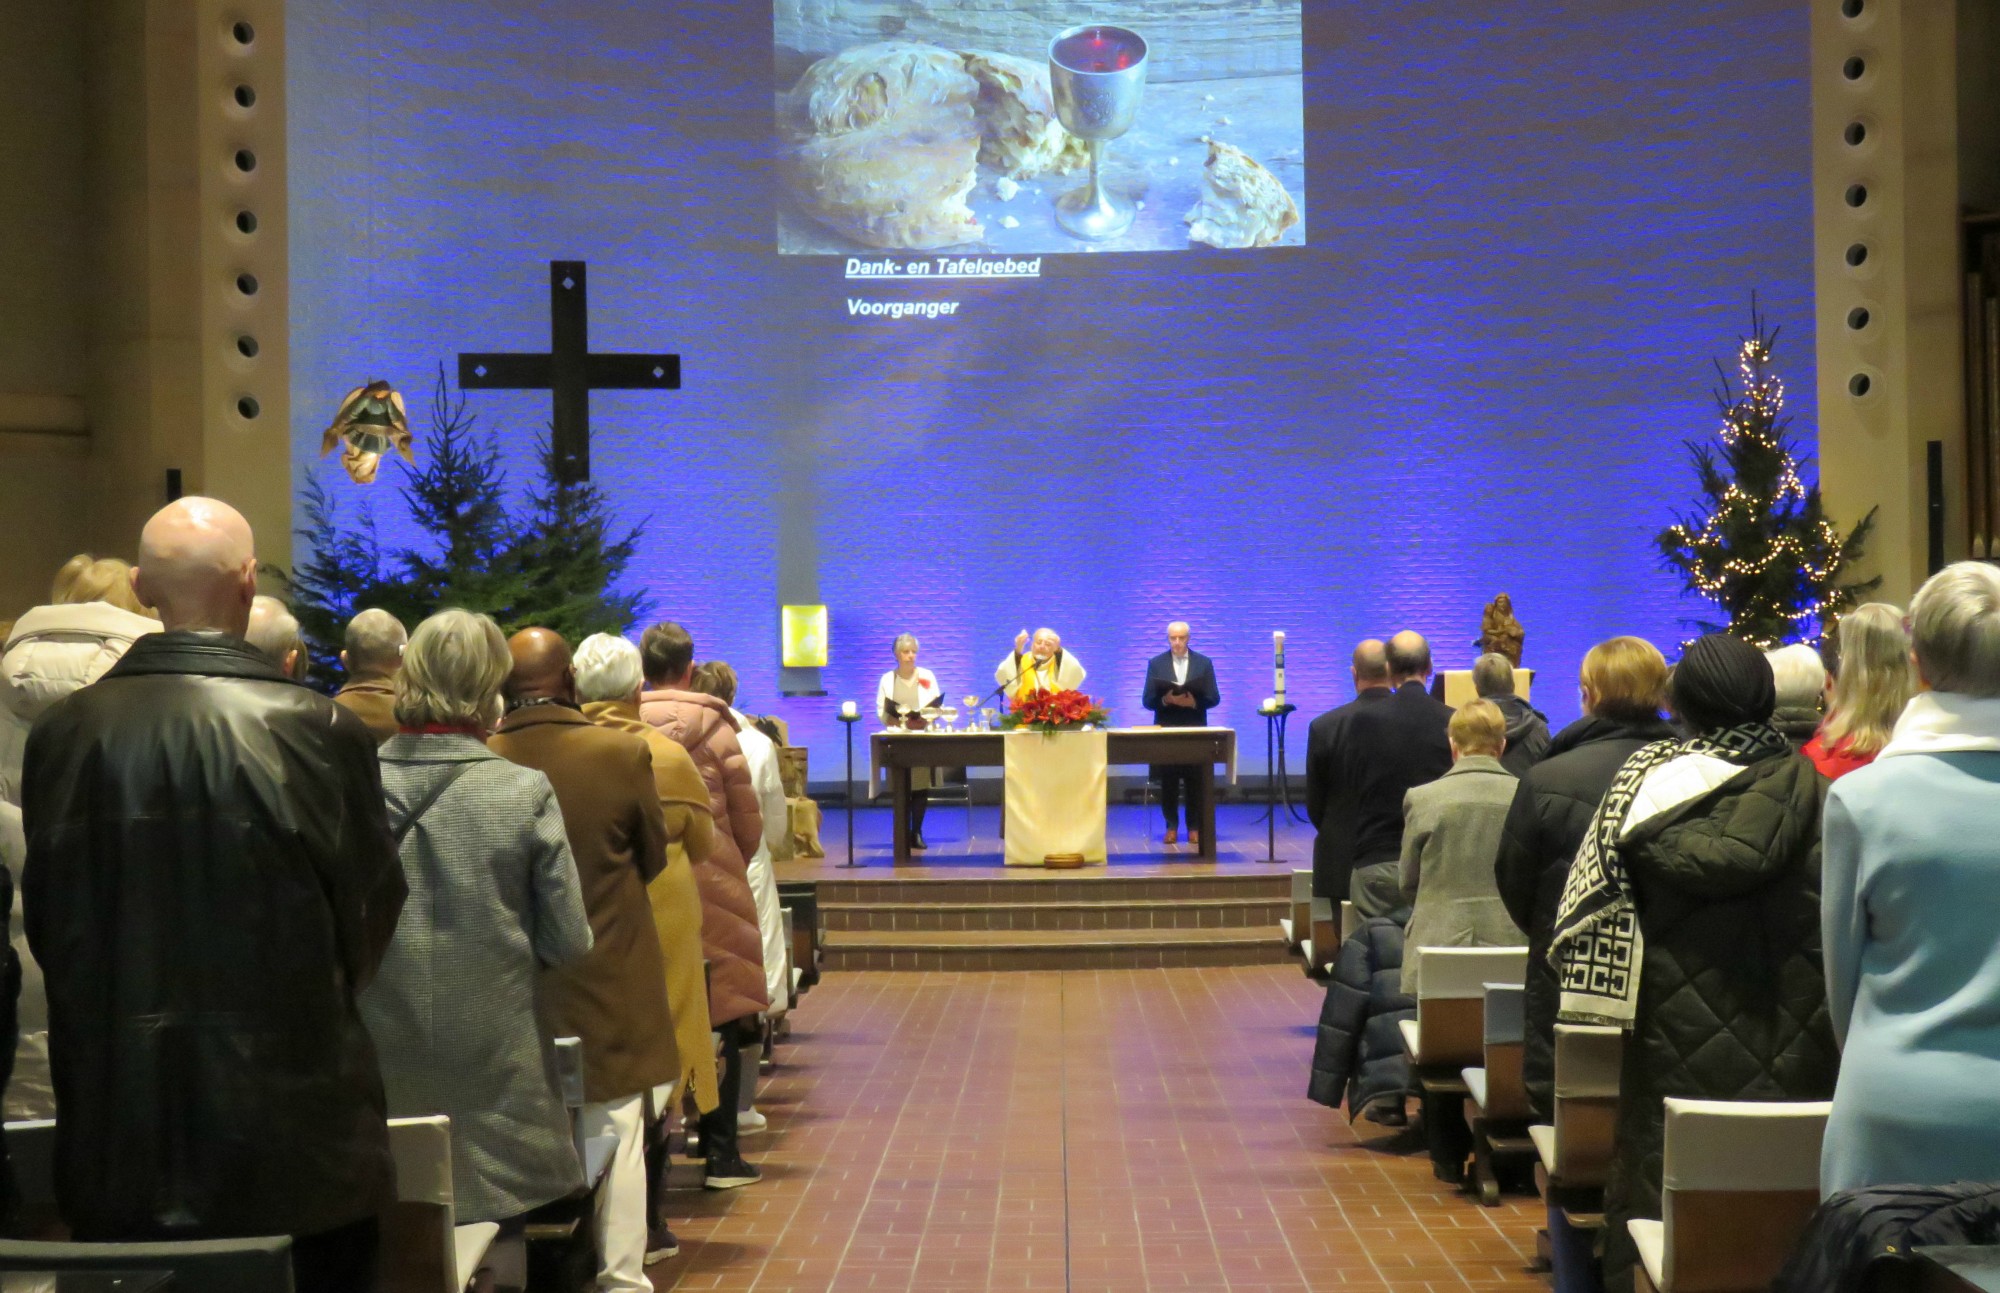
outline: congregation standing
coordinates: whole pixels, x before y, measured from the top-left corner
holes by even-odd
[[[789,995],[772,863],[790,828],[773,743],[734,708],[735,675],[720,661],[694,665],[692,636],[671,621],[649,629],[645,647],[599,634],[577,651],[545,628],[505,637],[488,616],[446,609],[410,630],[385,610],[355,615],[339,656],[347,682],[332,699],[301,685],[310,660],[297,621],[278,599],[259,596],[251,528],[226,504],[188,497],[156,513],[141,534],[138,565],[81,557],[60,572],[50,601],[11,626],[0,666],[0,902],[19,884],[4,967],[10,1043],[0,1055],[8,1117],[56,1118],[55,1187],[62,1220],[79,1241],[289,1236],[296,1288],[351,1293],[376,1286],[383,1209],[396,1197],[387,1119],[447,1114],[456,1220],[509,1228],[586,1186],[576,1144],[596,1136],[616,1146],[592,1200],[599,1289],[650,1290],[645,1266],[678,1250],[661,1214],[667,1125],[692,1112],[708,1189],[737,1189],[760,1179],[737,1138],[764,1125],[752,1102],[757,1049]],[[574,1127],[560,1087],[557,1038],[580,1038],[583,1102]]]
[[[1641,638],[1610,638],[1588,651],[1577,679],[1583,717],[1552,735],[1528,722],[1506,658],[1483,655],[1471,672],[1478,699],[1453,712],[1427,699],[1428,652],[1414,633],[1359,643],[1352,658],[1355,699],[1313,720],[1307,762],[1316,896],[1352,904],[1360,921],[1336,957],[1319,1026],[1309,1096],[1373,1121],[1404,1126],[1415,1087],[1397,1024],[1414,1016],[1426,948],[1525,946],[1523,1082],[1537,1122],[1552,1115],[1556,1024],[1610,1025],[1623,1036],[1616,1125],[1598,1263],[1567,1271],[1557,1247],[1556,1287],[1632,1289],[1637,1257],[1626,1221],[1661,1216],[1664,1107],[1670,1097],[1739,1101],[1830,1101],[1820,1175],[1825,1203],[1784,1287],[1826,1287],[1832,1249],[1913,1191],[1929,1206],[1985,1188],[2000,1172],[2000,935],[1989,915],[2000,888],[2000,594],[2000,569],[1971,561],[1944,569],[1919,590],[1908,612],[1875,602],[1847,612],[1817,651],[1800,643],[1765,652],[1720,632],[1687,643],[1674,664]],[[1456,1180],[1471,1142],[1463,1126],[1424,1128],[1438,1175]],[[1399,847],[1398,886],[1379,878]]]
[[[308,647],[284,603],[259,595],[251,529],[226,505],[193,497],[148,521],[136,564],[79,557],[7,635],[0,666],[0,898],[13,914],[0,979],[11,1039],[0,1055],[8,1117],[57,1118],[55,1185],[64,1222],[81,1241],[288,1235],[301,1291],[372,1288],[384,1208],[394,1196],[387,1118],[447,1114],[458,1219],[513,1224],[585,1184],[557,1077],[556,1038],[581,1039],[582,1131],[614,1146],[593,1203],[600,1289],[649,1289],[645,1268],[678,1248],[661,1219],[666,1125],[692,1112],[708,1189],[756,1184],[740,1140],[765,1125],[754,1104],[758,1050],[788,1000],[773,865],[789,830],[776,743],[736,706],[737,676],[675,623],[571,644],[541,627],[506,637],[489,617],[447,609],[410,630],[379,609],[354,616],[339,656],[347,682],[330,700],[302,686]],[[1721,633],[1687,643],[1674,663],[1641,638],[1612,637],[1587,652],[1576,680],[1583,717],[1557,731],[1518,693],[1513,661],[1488,653],[1470,671],[1477,698],[1453,711],[1432,695],[1430,644],[1409,630],[1353,649],[1354,700],[1313,720],[1306,759],[1316,894],[1357,909],[1320,1017],[1310,1095],[1355,1117],[1407,1125],[1410,1075],[1396,1035],[1438,947],[1526,946],[1524,1080],[1538,1118],[1550,1114],[1558,1022],[1609,1024],[1625,1037],[1601,1270],[1606,1288],[1631,1288],[1635,1255],[1623,1221],[1659,1215],[1666,1099],[1831,1100],[1820,1181],[1832,1209],[1867,1192],[1991,1179],[2000,1160],[2000,935],[1988,915],[2000,885],[2000,570],[1965,562],[1932,577],[1903,612],[1873,603],[1845,614],[1823,646],[1763,650]],[[1148,671],[1145,700],[1163,723],[1201,722],[1220,692],[1178,621]],[[1001,686],[1055,686],[1082,667],[1045,629],[994,671]],[[907,638],[877,700],[885,718],[921,708],[939,692]],[[1463,1130],[1425,1128],[1441,1175],[1463,1168]],[[1201,821],[1190,785],[1167,808],[1169,830]]]

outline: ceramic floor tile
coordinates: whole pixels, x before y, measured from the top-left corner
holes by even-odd
[[[1461,1293],[1545,1289],[1546,1281],[1526,1270],[1542,1206],[1523,1197],[1488,1210],[1433,1180],[1421,1146],[1311,1104],[1302,1097],[1321,991],[1287,965],[1233,968],[1001,973],[853,972],[831,975],[803,1000],[759,1099],[772,1130],[745,1140],[746,1155],[767,1169],[763,1185],[725,1194],[671,1193],[668,1219],[683,1239],[682,1254],[650,1269],[656,1290],[770,1293],[1053,1293],[1057,1290],[1294,1293],[1324,1289]]]

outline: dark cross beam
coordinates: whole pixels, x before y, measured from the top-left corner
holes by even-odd
[[[553,395],[552,443],[557,479],[572,483],[589,479],[589,411],[591,390],[628,389],[678,390],[681,385],[679,355],[591,354],[588,347],[586,265],[583,261],[551,261],[551,348],[549,353],[470,353],[458,355],[460,389],[550,390]]]

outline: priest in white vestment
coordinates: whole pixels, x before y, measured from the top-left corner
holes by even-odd
[[[995,668],[995,681],[1012,697],[1022,697],[1037,691],[1075,690],[1081,687],[1087,675],[1084,668],[1074,655],[1063,650],[1059,636],[1051,629],[1044,627],[1036,631],[1031,642],[1025,630],[1015,638],[1014,651]]]

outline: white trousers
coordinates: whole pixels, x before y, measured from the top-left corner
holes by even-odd
[[[597,1287],[600,1293],[652,1293],[653,1286],[643,1270],[648,1235],[647,1188],[643,1149],[644,1093],[605,1103],[585,1103],[578,1113],[583,1138],[614,1135],[618,1145],[594,1206],[599,1248],[599,1273]]]

